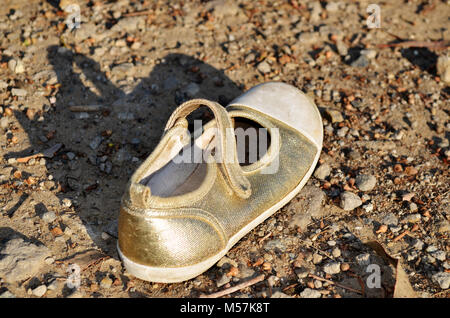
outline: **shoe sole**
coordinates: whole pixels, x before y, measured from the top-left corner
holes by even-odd
[[[243,237],[261,223],[293,199],[300,191],[309,179],[315,168],[321,152],[321,147],[317,145],[319,149],[310,168],[297,187],[276,204],[249,223],[233,236],[229,240],[227,247],[217,254],[204,261],[190,266],[170,268],[164,267],[153,267],[144,265],[134,262],[123,255],[117,242],[117,249],[120,257],[127,271],[134,276],[140,279],[147,281],[161,283],[173,283],[185,281],[193,278],[203,273],[211,267],[217,262]]]

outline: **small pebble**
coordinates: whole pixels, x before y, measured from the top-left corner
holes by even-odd
[[[366,67],[371,63],[366,55],[360,55],[356,60],[351,63],[351,66],[354,67],[362,68]]]
[[[416,259],[418,255],[418,252],[413,250],[414,251],[410,251],[407,256],[407,261],[412,261]]]
[[[362,175],[358,175],[355,179],[355,184],[358,189],[365,192],[370,191],[375,187],[376,183],[376,179],[374,175],[360,174]]]
[[[73,160],[74,159],[76,155],[75,154],[71,152],[67,152],[66,154],[69,160]]]
[[[337,262],[332,262],[325,264],[323,267],[324,272],[331,275],[336,274],[340,272],[340,268],[341,264]]]
[[[388,226],[384,224],[382,224],[376,232],[377,233],[386,233],[388,229]]]
[[[53,222],[56,218],[56,214],[52,211],[48,211],[43,214],[41,218],[42,218],[42,220],[48,223],[49,223]]]
[[[46,293],[47,289],[48,288],[44,285],[41,285],[37,287],[32,290],[32,294],[37,297],[41,297]]]
[[[333,123],[338,123],[344,121],[344,119],[341,112],[340,111],[328,108],[325,112],[328,117],[331,121]]]
[[[103,140],[104,139],[100,136],[96,136],[91,142],[89,145],[92,150],[96,150],[99,146]]]
[[[370,264],[370,254],[366,253],[362,254],[357,255],[355,259],[357,263],[361,266],[366,266]]]
[[[279,251],[283,252],[286,251],[286,247],[281,240],[277,239],[274,239],[269,241],[264,245],[264,249],[267,251]]]
[[[417,250],[422,250],[424,246],[424,242],[422,240],[418,239],[414,239],[412,243],[412,247]]]
[[[436,259],[433,256],[429,255],[425,255],[425,257],[423,258],[425,262],[429,263],[430,264],[434,264],[436,263]]]
[[[345,137],[349,129],[349,128],[345,126],[343,127],[339,129],[338,128],[337,135],[339,137]]]
[[[257,67],[257,70],[264,74],[269,73],[270,73],[271,69],[270,65],[266,62],[268,61],[264,61],[260,63],[259,63]]]
[[[342,193],[341,193],[340,197],[341,199],[340,204],[341,208],[345,210],[345,211],[349,211],[354,209],[362,205],[362,201],[359,196],[351,192],[346,191]]]
[[[357,151],[355,150],[351,150],[348,154],[349,159],[353,160],[357,160],[361,158],[361,154]]]
[[[446,252],[444,251],[443,251],[440,250],[436,251],[430,254],[434,257],[434,258],[442,262],[443,262],[447,259]]]
[[[300,293],[300,297],[303,298],[321,298],[322,294],[318,291],[310,288],[306,288]]]
[[[313,264],[318,264],[322,262],[323,257],[319,254],[315,253],[313,256],[313,261],[312,259]]]
[[[90,118],[90,117],[89,113],[85,112],[79,112],[72,115],[75,117],[73,118],[78,119],[85,119]]]
[[[361,49],[360,54],[365,56],[369,59],[374,59],[376,56],[377,55],[377,51],[369,49],[364,49],[366,50],[362,50]]]
[[[276,276],[274,275],[270,275],[272,276],[268,277],[267,281],[269,285],[270,286],[272,287],[276,285],[279,280],[280,279]]]
[[[2,117],[0,120],[0,128],[2,128],[4,130],[8,129],[9,125],[9,121],[7,117]]]
[[[421,219],[421,215],[417,213],[415,214],[413,214],[409,215],[403,219],[403,222],[410,223],[416,223],[420,221]]]
[[[340,249],[336,247],[336,249],[335,247],[332,251],[332,256],[336,258],[340,257],[341,255],[341,251]]]
[[[13,96],[23,97],[27,95],[27,91],[24,89],[13,88],[11,91],[11,92]]]
[[[317,290],[318,289],[322,288],[323,285],[321,281],[319,280],[315,280],[314,282],[314,286]]]
[[[340,55],[344,57],[348,54],[348,48],[346,44],[340,39],[339,38],[336,42],[336,47],[339,54]]]
[[[9,291],[7,290],[3,292],[0,295],[0,299],[12,298],[16,298],[16,296]]]
[[[442,234],[450,232],[450,222],[446,220],[445,220],[438,222],[436,225],[436,229],[438,233]]]
[[[292,298],[292,296],[290,296],[280,291],[277,291],[273,293],[271,297],[272,298]]]
[[[108,233],[104,232],[101,233],[101,238],[105,241],[109,240],[110,239],[110,235]]]
[[[228,276],[226,273],[222,275],[219,280],[216,281],[216,286],[219,287],[220,287],[230,282],[231,280],[231,276]]]
[[[190,83],[184,90],[187,95],[192,98],[193,97],[200,92],[200,86],[195,83]]]
[[[70,199],[66,198],[65,198],[62,200],[62,204],[63,206],[68,208],[72,206],[72,201]]]
[[[325,164],[322,164],[315,170],[314,175],[317,178],[321,180],[323,180],[327,178],[330,174],[331,172],[331,168],[328,164],[324,163]]]
[[[374,206],[373,203],[370,202],[365,204],[362,207],[364,210],[365,211],[368,213],[373,211],[374,210]]]
[[[57,290],[59,286],[59,281],[56,279],[54,279],[47,287],[48,290]]]
[[[100,283],[100,287],[105,289],[109,289],[111,286],[113,282],[109,276],[107,276],[103,278]]]
[[[440,288],[443,289],[448,289],[450,286],[450,273],[448,272],[440,272],[436,274],[435,273],[432,277],[432,280],[438,284],[439,284]]]
[[[382,220],[381,223],[386,225],[389,226],[397,226],[398,222],[398,220],[396,216],[392,213],[388,213]]]
[[[341,266],[341,271],[342,271],[344,272],[349,270],[350,269],[350,265],[347,263],[342,263]]]

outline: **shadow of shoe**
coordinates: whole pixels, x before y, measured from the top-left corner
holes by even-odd
[[[158,142],[166,122],[173,110],[184,100],[192,98],[205,98],[225,104],[241,93],[240,88],[221,71],[199,60],[184,54],[168,54],[153,68],[148,77],[144,78],[135,86],[135,78],[126,78],[119,81],[120,87],[113,84],[106,73],[102,71],[99,63],[86,56],[62,49],[52,45],[48,50],[48,60],[52,65],[60,85],[53,108],[43,114],[43,120],[30,120],[21,112],[16,112],[15,116],[26,132],[32,147],[20,153],[20,157],[41,151],[59,143],[64,146],[51,158],[46,158],[45,166],[48,174],[53,176],[53,181],[56,185],[51,191],[60,201],[68,197],[73,203],[73,208],[82,225],[77,226],[85,229],[91,240],[68,239],[86,248],[92,248],[92,243],[106,254],[116,259],[117,218],[119,211],[121,196],[130,176],[139,165],[151,152]],[[72,112],[69,107],[78,105],[104,105],[103,111],[86,113]],[[6,157],[19,157],[18,153],[11,152]],[[20,210],[9,217],[20,218]],[[69,224],[61,224],[62,230],[66,226],[73,227]],[[74,230],[74,234],[81,235],[79,230]],[[66,207],[60,214],[68,212]]]
[[[427,48],[416,48],[406,48],[401,50],[401,55],[414,65],[419,67],[423,71],[425,71],[432,75],[436,75],[436,65],[438,56]]]

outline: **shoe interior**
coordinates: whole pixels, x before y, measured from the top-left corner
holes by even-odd
[[[152,195],[160,197],[169,197],[181,195],[191,192],[199,187],[202,183],[206,175],[206,162],[204,162],[203,157],[204,150],[193,144],[185,147],[182,151],[183,153],[187,152],[193,154],[194,162],[183,162],[181,153],[160,169],[156,171],[148,177],[142,179],[140,183],[150,187]]]
[[[249,119],[241,117],[234,117],[233,119],[234,123],[236,140],[238,157],[239,162],[241,166],[247,166],[260,160],[267,152],[270,146],[271,139],[268,130],[258,123]],[[246,139],[240,140],[242,137],[239,131],[240,129]]]
[[[141,180],[140,183],[150,187],[152,195],[165,198],[186,194],[199,188],[205,179],[207,168],[207,164],[204,159],[208,157],[204,152],[211,152],[214,156],[214,138],[211,138],[206,145],[199,147],[197,143],[193,142],[182,149],[175,157],[162,167]],[[265,155],[270,144],[270,135],[265,128],[255,122],[245,118],[234,118],[235,133],[241,128],[241,135],[236,134],[237,145],[238,149],[238,159],[241,166],[246,166],[254,163],[259,160]],[[260,136],[264,137],[266,141],[262,142]],[[245,138],[239,141],[240,136]],[[254,154],[256,148],[256,155]]]

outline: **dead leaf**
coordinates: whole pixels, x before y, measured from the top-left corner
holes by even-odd
[[[402,268],[400,259],[396,259],[389,255],[380,243],[376,241],[372,241],[365,243],[369,246],[380,256],[386,261],[391,264],[396,268],[396,272],[394,292],[393,297],[396,298],[417,298],[417,296],[411,285],[409,281],[408,275],[406,273]]]

